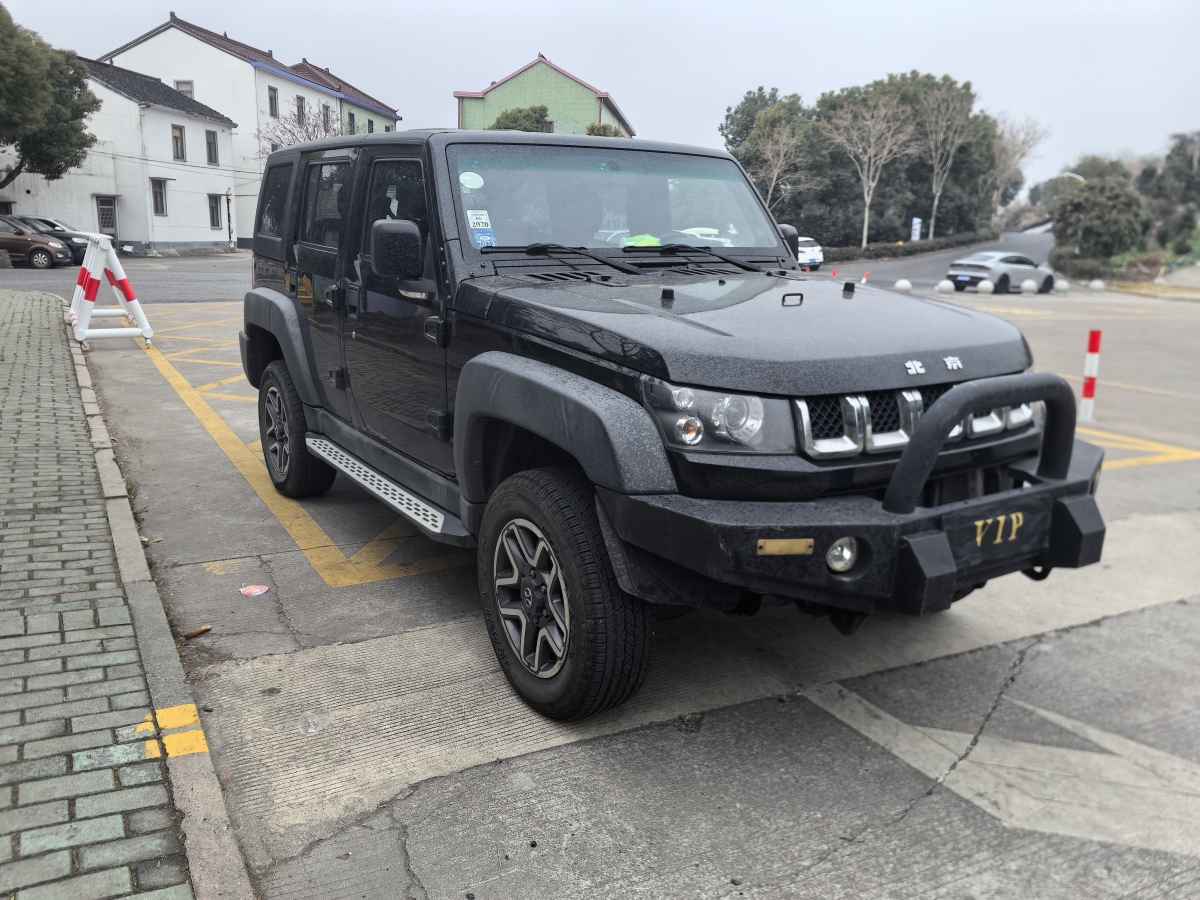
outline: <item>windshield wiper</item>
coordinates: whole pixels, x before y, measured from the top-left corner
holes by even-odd
[[[510,252],[522,252],[528,255],[549,255],[566,253],[580,255],[609,266],[626,274],[636,275],[641,274],[641,270],[631,265],[589,252],[583,248],[574,248],[554,243],[533,243],[523,246],[486,246],[480,249],[482,253]]]
[[[743,270],[752,272],[765,273],[766,270],[754,264],[739,260],[717,252],[708,246],[698,246],[676,243],[670,243],[657,246],[627,246],[622,248],[625,253],[655,251],[673,254],[685,252],[693,252],[704,253]]]

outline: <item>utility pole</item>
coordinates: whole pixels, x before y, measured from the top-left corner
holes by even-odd
[[[231,205],[232,189],[227,187],[225,192],[226,204],[226,213],[228,237],[229,248],[234,250],[234,245],[231,210]]]

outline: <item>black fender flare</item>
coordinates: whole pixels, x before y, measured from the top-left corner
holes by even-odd
[[[482,504],[488,498],[483,468],[475,464],[483,458],[485,430],[489,420],[499,420],[521,427],[561,448],[575,458],[593,484],[626,494],[677,493],[676,483],[661,436],[644,406],[627,396],[581,376],[547,364],[500,351],[488,351],[466,362],[459,377],[454,410],[454,462],[465,501]]]
[[[265,288],[257,288],[244,295],[244,321],[246,326],[242,349],[243,367],[249,381],[256,387],[261,372],[254,371],[251,361],[255,355],[247,344],[255,341],[252,325],[273,335],[278,344],[294,384],[302,402],[314,408],[322,406],[321,396],[313,376],[312,353],[306,321],[295,301],[278,291]]]

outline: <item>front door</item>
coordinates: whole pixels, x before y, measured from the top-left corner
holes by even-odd
[[[29,248],[29,240],[23,236],[17,228],[8,222],[0,220],[0,250],[7,251],[12,259],[24,260]]]
[[[301,174],[303,184],[296,247],[296,299],[306,311],[318,386],[324,408],[347,421],[350,417],[341,347],[341,322],[340,251],[345,245],[348,222],[346,218],[350,205],[352,165],[350,159],[331,159],[324,153],[324,158],[312,159]]]
[[[346,276],[346,317],[344,321],[344,344],[352,398],[365,430],[398,450],[446,473],[454,472],[448,435],[438,436],[439,413],[446,409],[445,352],[426,336],[428,320],[441,314],[442,300],[434,278],[425,177],[418,148],[380,148],[362,162],[365,188],[360,205],[362,213],[354,228],[355,245],[351,248]],[[426,270],[422,279],[407,282],[378,276],[371,270],[370,237],[372,224],[380,219],[409,220],[418,224],[425,246]]]
[[[98,229],[99,233],[107,235],[115,242],[118,234],[117,223],[116,198],[109,196],[96,196],[96,202]]]

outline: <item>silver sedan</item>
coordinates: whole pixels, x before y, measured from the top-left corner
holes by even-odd
[[[1048,267],[1038,265],[1027,256],[1000,251],[988,251],[977,253],[951,263],[946,278],[953,283],[956,291],[963,291],[969,286],[976,286],[985,279],[993,284],[996,293],[1006,293],[1015,288],[1019,289],[1025,280],[1032,280],[1038,287],[1038,293],[1049,293],[1054,287],[1054,274]]]

